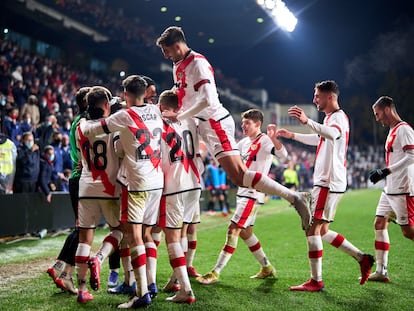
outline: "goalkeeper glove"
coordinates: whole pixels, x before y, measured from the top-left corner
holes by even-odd
[[[382,169],[376,169],[369,172],[369,178],[371,182],[375,184],[382,179],[383,179],[391,173],[389,169],[388,168],[384,168]]]

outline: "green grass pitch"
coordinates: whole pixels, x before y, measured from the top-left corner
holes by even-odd
[[[165,302],[166,294],[162,292],[149,308],[155,310],[365,310],[412,310],[414,303],[414,248],[412,242],[402,236],[399,225],[390,224],[390,234],[391,246],[389,258],[389,272],[391,280],[389,284],[370,282],[362,286],[358,283],[359,265],[354,259],[329,245],[324,244],[323,270],[325,290],[319,293],[289,292],[289,286],[299,284],[309,279],[309,270],[306,241],[303,232],[300,228],[300,220],[295,210],[282,200],[270,200],[261,208],[255,227],[255,233],[259,238],[267,256],[277,270],[277,279],[256,280],[248,278],[259,271],[260,267],[240,238],[235,254],[222,272],[218,283],[210,285],[200,285],[195,280],[191,280],[197,302],[192,305],[178,305]],[[95,299],[82,306],[76,302],[76,297],[59,291],[44,271],[61,249],[65,236],[61,236],[29,241],[0,245],[0,310],[114,310],[118,304],[128,300],[128,296],[113,296],[106,293],[106,282],[109,271],[107,261],[102,265],[102,288],[94,293]],[[336,221],[331,224],[331,229],[340,233],[362,250],[368,253],[374,254],[374,234],[373,223],[376,205],[380,195],[380,190],[347,191],[341,202],[336,215]],[[202,222],[198,227],[198,240],[195,266],[200,273],[208,272],[214,265],[225,240],[228,220],[220,216],[208,217],[202,216]],[[164,241],[159,248],[159,254],[157,279],[158,286],[162,287],[170,276],[171,271]],[[94,248],[98,245],[107,231],[102,229],[96,232]]]

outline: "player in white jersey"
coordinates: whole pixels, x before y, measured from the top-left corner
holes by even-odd
[[[293,286],[289,289],[296,291],[319,291],[323,289],[322,270],[323,240],[351,256],[359,262],[361,273],[360,285],[365,283],[370,273],[374,260],[373,256],[363,253],[340,234],[329,229],[329,224],[334,221],[334,217],[340,200],[347,187],[346,159],[349,135],[349,121],[347,115],[341,110],[338,102],[339,88],[335,81],[330,80],[320,82],[315,84],[313,102],[318,110],[325,113],[323,125],[308,118],[302,109],[296,106],[289,108],[288,112],[290,116],[298,120],[315,134],[307,134],[293,133],[284,129],[278,129],[277,135],[298,141],[305,144],[317,146],[313,180],[314,184],[312,192],[312,204],[313,222],[311,227],[306,233],[308,248],[308,255],[311,271],[311,279],[298,286]]]
[[[276,270],[271,264],[263,250],[260,241],[253,232],[253,228],[258,210],[264,202],[264,194],[260,193],[253,189],[243,187],[239,187],[237,193],[236,210],[230,222],[225,243],[220,253],[216,264],[212,270],[197,279],[201,284],[210,284],[218,281],[221,271],[226,265],[237,248],[238,238],[241,237],[257,260],[261,266],[260,272],[250,278],[257,278],[262,279],[276,275]],[[267,135],[261,132],[261,126],[263,122],[263,113],[259,110],[255,109],[251,109],[241,113],[242,121],[242,127],[243,133],[246,137],[239,142],[238,145],[242,158],[248,168],[259,172],[264,175],[268,174],[272,163],[273,155],[282,160],[286,158],[287,152],[284,146],[276,137],[276,125],[270,123],[267,128]]]
[[[160,184],[161,158],[160,146],[162,130],[162,121],[160,112],[157,106],[144,103],[144,96],[146,88],[146,81],[137,75],[132,75],[123,80],[124,93],[128,108],[121,110],[105,119],[99,124],[85,126],[86,136],[119,131],[121,140],[125,155],[122,162],[125,167],[128,190],[128,201],[127,222],[124,224],[126,239],[130,248],[131,261],[137,283],[136,294],[131,300],[117,307],[121,308],[136,308],[146,306],[152,303],[148,290],[146,272],[146,255],[144,243],[142,237],[142,225],[146,200],[148,196],[148,191],[162,188],[162,184]]]
[[[181,243],[181,231],[183,226],[184,210],[196,206],[195,202],[200,198],[201,190],[199,169],[196,162],[199,144],[195,122],[191,119],[181,120],[183,121],[164,119],[162,152],[163,156],[164,186],[160,207],[160,215],[158,224],[164,231],[170,262],[173,269],[173,275],[164,290],[169,291],[176,278],[182,288],[173,296],[167,298],[167,301],[182,303],[191,303],[195,302],[195,298],[191,286],[187,272],[185,255]],[[159,100],[160,111],[178,110],[178,97],[176,93],[170,89],[161,93]]]
[[[157,44],[162,50],[164,57],[174,62],[173,75],[175,87],[179,100],[180,109],[178,113],[173,112],[163,113],[163,117],[175,117],[179,120],[194,117],[199,119],[199,130],[202,138],[208,146],[212,155],[216,158],[234,184],[244,187],[256,189],[264,193],[281,196],[294,205],[302,220],[302,226],[305,230],[309,228],[311,220],[309,205],[309,194],[294,192],[281,185],[267,176],[255,171],[248,169],[241,159],[234,136],[235,132],[235,123],[228,110],[220,103],[215,83],[213,69],[204,56],[191,50],[187,45],[184,33],[180,27],[168,27],[157,40]]]
[[[385,186],[378,203],[374,225],[375,229],[376,271],[369,276],[368,280],[372,281],[389,282],[388,269],[388,256],[390,245],[388,230],[389,219],[395,217],[397,222],[400,226],[403,236],[414,241],[414,131],[412,127],[401,119],[397,112],[395,103],[391,97],[386,96],[382,96],[372,106],[375,119],[383,125],[390,128],[385,144],[385,168],[371,171],[369,175],[370,180],[375,183],[385,178]]]
[[[85,303],[94,298],[86,289],[86,278],[89,264],[91,269],[90,284],[94,290],[99,289],[100,285],[99,277],[100,265],[107,256],[117,248],[122,237],[119,220],[119,188],[116,182],[116,177],[119,167],[119,161],[114,150],[113,135],[105,135],[85,136],[84,128],[89,125],[99,124],[103,117],[107,117],[110,111],[109,104],[111,93],[103,87],[95,86],[87,93],[86,98],[88,105],[88,113],[91,120],[80,123],[76,132],[76,146],[82,169],[79,185],[79,242],[75,257],[75,261],[78,272],[78,283],[79,287],[77,301],[81,303]],[[95,256],[91,257],[90,252],[96,226],[100,223],[102,213],[111,229],[111,233],[107,235]]]

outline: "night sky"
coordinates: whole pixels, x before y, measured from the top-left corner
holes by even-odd
[[[237,78],[241,84],[247,87],[264,87],[269,91],[270,99],[277,101],[279,97],[290,98],[294,101],[312,100],[314,82],[333,78],[338,82],[343,94],[352,95],[356,90],[363,91],[370,95],[374,95],[378,87],[378,76],[392,68],[402,70],[409,76],[414,76],[414,2],[409,0],[379,1],[355,1],[323,0],[315,1],[297,0],[285,1],[287,5],[299,20],[294,33],[287,33],[276,29],[264,39],[249,40],[244,47],[235,49],[223,47],[212,48],[206,51],[206,56],[227,74]]]

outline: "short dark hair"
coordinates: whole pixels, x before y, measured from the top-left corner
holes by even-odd
[[[140,77],[144,79],[147,84],[147,88],[152,85],[155,85],[155,83],[153,79],[149,77],[144,75],[140,75]]]
[[[147,87],[147,83],[143,78],[138,75],[130,75],[122,81],[122,87],[123,85],[125,91],[132,94],[133,95],[139,97],[139,96],[143,96]]]
[[[100,86],[95,86],[90,89],[86,96],[86,100],[88,104],[88,106],[87,110],[90,118],[93,119],[98,119],[102,117],[103,117],[103,112],[104,112],[101,106],[103,103],[107,102],[109,103],[112,98],[112,94],[111,93],[107,88]]]
[[[164,106],[168,108],[176,109],[179,107],[178,102],[178,97],[176,93],[172,90],[166,90],[162,92],[159,97],[159,101],[160,105]]]
[[[325,80],[327,81],[323,81],[316,83],[315,84],[315,89],[317,89],[322,92],[332,92],[339,96],[339,88],[336,82],[332,80]]]
[[[171,26],[164,30],[164,31],[157,40],[156,43],[159,46],[164,45],[168,47],[178,42],[182,42],[186,43],[186,40],[185,35],[181,27],[173,26]]]
[[[246,111],[241,113],[241,117],[246,119],[250,119],[256,122],[261,121],[259,122],[263,123],[264,116],[263,112],[258,109],[250,109]]]
[[[395,104],[393,98],[392,98],[388,96],[380,96],[377,101],[374,103],[372,107],[377,107],[383,109],[386,107],[391,107],[389,108],[395,109]]]
[[[77,105],[79,109],[79,113],[83,113],[87,108],[86,96],[89,91],[90,91],[91,87],[81,87],[77,92],[75,96],[76,102]]]

